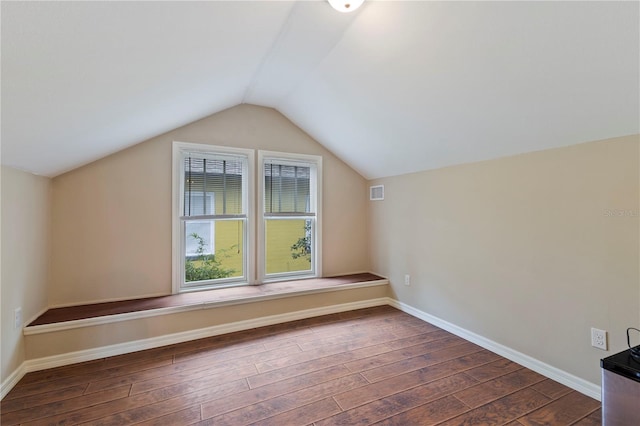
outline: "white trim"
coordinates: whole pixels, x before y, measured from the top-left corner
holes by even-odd
[[[385,279],[382,280],[370,281],[347,284],[342,284],[338,287],[329,287],[303,290],[299,291],[249,297],[245,296],[230,300],[221,301],[203,302],[190,305],[160,308],[143,311],[131,312],[91,318],[68,321],[63,322],[26,327],[22,330],[24,335],[33,335],[67,330],[138,319],[203,309],[257,302],[268,300],[299,296],[304,295],[347,290],[352,289],[386,285],[390,282]]]
[[[530,369],[542,375],[565,385],[575,390],[599,401],[601,400],[601,387],[588,381],[545,363],[513,349],[486,338],[435,316],[424,312],[402,302],[390,298],[390,305],[404,312],[441,328],[493,352]]]
[[[175,294],[179,293],[182,281],[181,272],[180,246],[181,234],[179,217],[180,205],[180,184],[182,179],[181,174],[182,160],[181,149],[188,146],[183,143],[174,141],[172,147],[172,206],[171,210],[172,220],[172,293]]]
[[[244,206],[247,219],[243,245],[245,251],[244,262],[244,279],[238,282],[249,284],[255,282],[255,274],[252,267],[255,255],[251,249],[255,244],[255,233],[252,216],[254,212],[254,192],[253,188],[255,161],[254,150],[251,149],[173,141],[172,150],[172,293],[177,294],[184,291],[190,291],[190,289],[182,287],[182,272],[184,268],[183,264],[184,260],[182,254],[184,248],[181,236],[181,226],[179,214],[182,200],[180,195],[183,176],[182,169],[183,165],[182,158],[182,152],[187,151],[193,152],[226,154],[239,156],[246,159],[246,176],[243,180],[243,192],[245,204]]]
[[[209,224],[208,234],[209,246],[207,251],[202,254],[211,255],[215,255],[215,222],[210,219],[204,219],[200,220],[194,219],[196,220],[185,221],[184,225],[185,227],[189,224]],[[215,193],[210,191],[205,191],[203,206],[207,205],[209,211],[208,215],[213,215],[215,211]],[[198,193],[192,195],[189,191],[185,191],[185,197],[190,199],[194,196],[202,195]],[[186,253],[186,247],[185,248],[185,255],[197,255],[197,253]],[[189,236],[185,235],[185,241]],[[203,211],[202,213],[203,217],[205,214]],[[186,240],[184,245],[186,246]]]
[[[323,157],[318,155],[302,154],[262,150],[258,150],[258,171],[257,176],[258,204],[256,218],[258,228],[257,233],[257,277],[262,282],[274,282],[286,280],[297,277],[301,279],[308,278],[322,277],[322,207]],[[267,277],[265,257],[266,252],[264,235],[265,231],[264,204],[264,164],[270,161],[274,161],[281,164],[300,165],[312,165],[316,172],[311,174],[310,191],[311,209],[315,215],[314,228],[313,266],[311,272],[306,274],[302,273],[283,274]]]
[[[13,386],[25,373],[108,357],[143,350],[229,333],[319,316],[390,304],[388,297],[379,298],[303,310],[240,321],[172,334],[90,349],[25,361],[21,367],[11,375],[16,377],[15,381],[6,385],[10,391],[9,385]]]
[[[5,379],[0,386],[0,400],[3,399],[24,376],[27,373],[26,368],[26,362],[24,362]]]

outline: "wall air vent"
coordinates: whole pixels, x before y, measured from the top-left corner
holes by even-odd
[[[370,200],[378,201],[379,200],[384,200],[384,185],[379,185],[375,186],[371,186],[370,189]]]

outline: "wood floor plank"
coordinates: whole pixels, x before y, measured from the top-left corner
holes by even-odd
[[[520,365],[506,359],[502,358],[491,363],[485,364],[467,371],[465,373],[481,382],[487,381],[524,368]]]
[[[352,374],[350,375],[336,379],[313,386],[272,398],[217,416],[213,418],[213,424],[220,425],[230,425],[251,424],[265,419],[270,417],[277,416],[287,411],[293,410],[302,405],[306,406],[311,403],[326,399],[338,392],[351,389],[358,389],[367,384],[366,380],[359,374]]]
[[[241,378],[245,378],[258,373],[254,363],[260,359],[268,359],[280,357],[295,351],[300,351],[297,347],[288,346],[255,354],[251,354],[245,357],[239,357],[222,362],[200,357],[192,362],[186,363],[190,368],[171,374],[162,375],[148,379],[143,379],[139,378],[133,384],[131,392],[132,395],[144,392],[208,376],[220,383]]]
[[[208,379],[204,381],[193,381],[154,391],[108,402],[82,409],[78,409],[31,423],[24,423],[30,425],[40,425],[58,424],[71,425],[85,423],[97,423],[97,419],[106,418],[122,412],[151,405],[158,402],[192,394],[209,396],[211,392],[217,393],[220,398],[249,389],[246,380],[237,380],[233,382],[219,385]]]
[[[519,390],[545,380],[544,376],[527,369],[521,369],[499,377],[494,380],[477,385],[473,387],[456,393],[455,396],[467,405],[473,408],[486,404],[492,401]]]
[[[305,425],[313,423],[318,420],[322,419],[329,415],[336,414],[341,411],[333,399],[327,398],[320,401],[304,406],[299,407],[281,414],[252,423],[253,426],[272,426],[295,425]]]
[[[105,358],[89,361],[80,363],[32,372],[27,373],[20,381],[20,386],[28,385],[28,384],[40,382],[45,382],[76,375],[82,375],[87,373],[96,372],[105,368],[106,362]],[[6,399],[10,399],[8,394]]]
[[[395,325],[389,328],[393,333],[399,337],[404,338],[410,338],[421,335],[427,333],[440,331],[444,331],[434,326],[430,327],[418,326],[407,324],[403,324],[401,325]]]
[[[35,382],[24,385],[19,383],[12,394],[12,398],[34,395],[55,391],[61,391],[67,388],[78,386],[103,378],[114,378],[117,382],[119,377],[125,377],[130,374],[152,374],[148,371],[153,371],[158,368],[170,368],[171,364],[171,358],[161,358],[159,359],[150,359],[145,362],[139,362],[110,368],[93,372],[84,372],[81,374],[73,374],[42,382]],[[121,383],[115,386],[118,387],[129,383]]]
[[[391,350],[384,340],[374,342],[366,338],[362,338],[325,346],[313,351],[300,351],[276,358],[260,360],[256,362],[256,366],[260,373],[267,372],[318,359],[377,345],[379,346],[380,353],[387,352]]]
[[[56,401],[34,407],[6,413],[3,412],[0,416],[0,423],[3,425],[12,425],[47,417],[66,412],[74,409],[93,406],[101,403],[107,401],[125,398],[129,392],[130,386],[121,386],[123,387],[111,389],[107,391],[96,394],[79,396],[61,401]]]
[[[298,341],[297,343],[303,351],[315,351],[321,349],[326,346],[333,345],[338,345],[350,339],[357,340],[368,339],[372,344],[377,343],[382,343],[400,338],[389,331],[382,329],[375,329],[368,333],[364,331],[344,334],[334,335],[327,337],[317,338],[309,342]]]
[[[164,377],[170,375],[192,370],[194,366],[187,363],[174,364],[176,363],[170,363],[158,367],[141,370],[135,370],[129,374],[123,374],[112,377],[103,378],[97,377],[88,377],[89,385],[86,391],[88,393],[93,393],[124,385],[130,385],[136,382],[147,380],[158,377]]]
[[[204,419],[213,417],[244,407],[262,402],[262,401],[309,387],[338,378],[353,374],[343,366],[339,365],[316,371],[303,375],[297,376],[266,385],[256,389],[251,389],[221,400],[211,401],[203,404],[202,409]]]
[[[462,388],[466,388],[478,382],[462,372],[427,384],[409,389],[355,408],[332,416],[314,423],[318,426],[349,425],[368,425],[385,419],[421,405],[448,395]]]
[[[170,345],[154,348],[108,357],[104,359],[106,368],[114,367],[147,361],[151,359],[156,359],[168,357],[173,358],[176,352],[190,350],[194,347],[217,345],[215,336],[212,338],[206,338]]]
[[[178,396],[151,404],[131,409],[112,415],[95,420],[95,424],[116,426],[132,424],[172,414],[176,412],[192,406],[200,405],[208,401],[220,399],[229,395],[233,395],[246,389],[246,385],[243,380],[240,380],[217,386],[213,386],[202,390]]]
[[[337,321],[324,321],[318,322],[310,327],[317,336],[323,338],[330,337],[334,335],[354,334],[361,331],[370,331],[372,327],[381,328],[400,325],[395,321],[398,317],[398,312],[390,311],[379,312],[375,315],[352,316],[350,319],[343,316]]]
[[[381,345],[376,345],[337,354],[293,365],[289,367],[258,374],[247,379],[251,388],[256,388],[288,378],[304,374],[326,368],[343,364],[351,361],[374,356],[389,349]]]
[[[280,347],[280,346],[297,344],[297,340],[305,337],[314,335],[313,331],[308,327],[304,327],[306,328],[301,329],[284,332],[284,331],[277,334],[268,336],[260,337],[255,338],[256,343],[260,343],[264,345],[268,350]]]
[[[205,377],[210,377],[212,382],[219,384],[227,383],[248,377],[257,373],[254,365],[245,365],[235,368],[227,368],[223,369],[214,367],[210,370],[198,370],[194,371],[190,370],[187,372],[154,378],[155,379],[146,380],[133,383],[130,394],[133,395],[144,393],[154,390],[165,388]]]
[[[308,387],[282,395],[281,398],[296,402],[302,405],[317,401],[326,397],[333,396],[340,392],[357,389],[360,389],[368,383],[359,373],[349,375]]]
[[[602,425],[602,409],[597,409],[589,415],[579,420],[571,426],[598,426]]]
[[[413,425],[503,424],[521,426],[538,424],[592,426],[601,422],[600,403],[450,333],[391,307],[381,306],[311,318],[233,333],[27,374],[0,403],[1,424],[42,425],[127,425],[131,424],[168,425],[211,424],[300,426],[352,424]]]
[[[363,404],[377,400],[405,390],[465,371],[472,367],[494,361],[498,356],[488,351],[483,351],[475,354],[459,357],[447,362],[442,363],[416,370],[367,385],[355,391],[345,391],[337,394],[334,397],[343,410],[348,410]]]
[[[207,357],[203,354],[188,361],[176,362],[172,364],[116,377],[102,380],[95,380],[90,383],[87,393],[94,392],[125,384],[134,384],[132,394],[138,393],[176,383],[180,381],[189,379],[200,374],[214,374],[219,373],[227,375],[231,371],[235,371],[239,376],[235,378],[250,376],[257,373],[254,363],[258,360],[276,358],[292,352],[301,351],[296,346],[292,346],[266,351],[262,345],[250,345],[246,353],[234,351],[224,351],[220,353],[214,349]]]
[[[218,350],[211,350],[207,353],[201,353],[197,357],[186,359],[177,356],[174,361],[175,364],[185,363],[196,368],[233,363],[238,363],[245,362],[254,364],[263,360],[269,360],[289,355],[295,353],[300,353],[301,349],[295,344],[282,344],[274,348],[268,349],[261,345],[252,345],[250,350],[244,350],[219,352]]]
[[[423,354],[399,361],[373,369],[361,372],[365,378],[371,382],[379,381],[400,374],[415,370],[447,361],[460,356],[462,354],[468,354],[482,351],[482,348],[470,342],[463,342],[462,344],[458,344],[438,350],[430,350]]]
[[[132,353],[108,358],[105,361],[110,364],[115,365],[131,363],[135,359],[142,359],[143,360],[166,355],[173,356],[179,359],[182,355],[200,351],[206,352],[214,350],[218,352],[222,353],[228,350],[236,350],[244,346],[261,345],[267,342],[286,338],[287,335],[293,335],[302,330],[306,330],[307,333],[311,333],[311,330],[298,324],[298,320],[290,323],[278,324],[205,338]]]
[[[487,404],[480,406],[461,415],[447,421],[440,423],[440,426],[486,425],[498,425],[505,424],[548,403],[550,399],[532,389],[523,389]],[[545,423],[546,426],[555,425],[555,423]]]
[[[189,362],[203,358],[211,360],[218,360],[223,361],[232,359],[238,356],[246,356],[250,354],[257,354],[267,351],[263,344],[245,343],[241,344],[229,344],[228,346],[218,347],[207,347],[184,353],[176,354],[174,357],[174,363]]]
[[[174,413],[137,423],[136,426],[156,426],[179,425],[191,425],[200,422],[201,418],[201,410],[199,404],[176,412]]]
[[[23,422],[22,425],[39,426],[58,424],[70,425],[81,424],[87,422],[132,408],[145,406],[166,398],[160,398],[156,395],[148,394],[143,394],[131,397],[123,398],[97,404],[93,406],[84,408],[74,407],[68,411],[52,416],[29,422]]]
[[[521,423],[526,426],[543,425],[569,425],[581,419],[597,409],[600,405],[597,401],[575,391],[572,391],[549,404],[518,420]]]
[[[413,336],[406,337],[402,336],[401,338],[392,341],[387,344],[394,350],[406,348],[411,346],[415,346],[426,343],[446,338],[451,338],[458,337],[446,331],[436,328],[433,330],[429,330],[417,335]]]
[[[71,398],[81,396],[84,392],[87,386],[83,384],[76,386],[34,395],[0,401],[0,413],[7,413],[28,408],[34,408],[38,406],[53,402],[60,401]]]
[[[401,348],[360,360],[345,363],[345,366],[353,372],[361,372],[379,368],[414,357],[437,351],[448,347],[459,346],[468,342],[456,336],[451,335],[447,337]]]
[[[555,381],[550,379],[547,379],[532,386],[532,388],[541,393],[553,399],[557,399],[562,396],[572,391],[572,389]]]
[[[439,399],[422,405],[381,421],[374,425],[379,426],[418,425],[433,425],[459,415],[469,410],[468,407],[456,398],[452,396],[446,396]]]

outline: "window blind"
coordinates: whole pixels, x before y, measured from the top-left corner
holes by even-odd
[[[265,213],[281,213],[285,214],[306,213],[312,213],[310,187],[311,189],[311,171],[310,166],[302,165],[294,165],[280,164],[276,162],[267,162],[264,166],[264,199]]]
[[[183,216],[239,215],[244,213],[242,192],[245,166],[245,162],[242,158],[220,155],[208,155],[200,153],[185,153],[184,158],[184,185]]]

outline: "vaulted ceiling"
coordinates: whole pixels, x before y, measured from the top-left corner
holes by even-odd
[[[2,135],[1,164],[48,176],[54,176],[167,131],[241,103],[272,106],[367,178],[388,176],[618,136],[639,133],[640,8],[638,2],[497,2],[369,1],[350,15],[336,12],[324,1],[104,2],[2,2]]]

